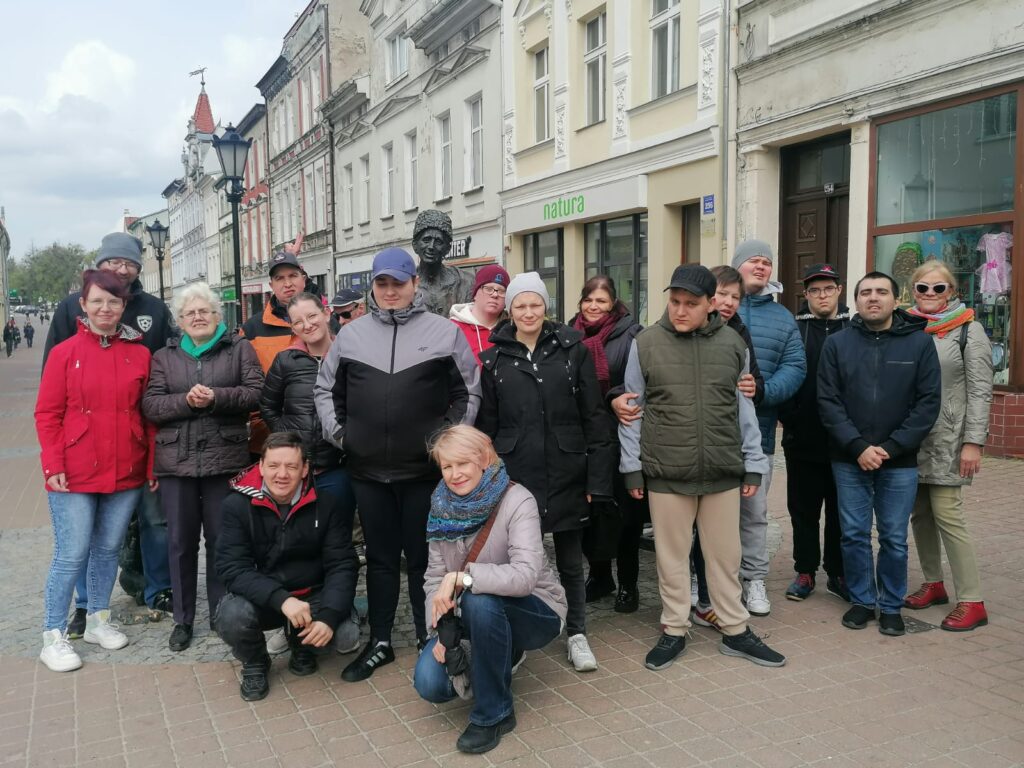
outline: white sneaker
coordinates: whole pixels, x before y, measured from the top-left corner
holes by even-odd
[[[85,642],[96,644],[107,650],[120,650],[129,644],[128,637],[118,630],[118,626],[109,622],[110,610],[103,610],[86,616],[86,629],[83,636]]]
[[[771,604],[767,596],[766,588],[764,580],[760,579],[744,581],[744,597],[746,608],[751,615],[758,616],[765,616],[769,615],[771,608]]]
[[[524,662],[526,657],[526,651],[520,651],[518,658],[514,658],[512,662],[511,673],[514,676]]]
[[[267,649],[268,653],[272,655],[278,655],[288,650],[289,646],[288,641],[283,629],[278,629],[265,633]]]
[[[42,662],[52,671],[59,672],[66,672],[76,670],[82,666],[82,662],[69,641],[66,633],[62,633],[59,629],[43,631],[43,647],[39,657]]]
[[[334,639],[334,646],[337,653],[342,654],[346,654],[353,653],[361,647],[360,638],[360,626],[359,619],[353,614],[339,625],[335,632]]]
[[[584,672],[596,670],[598,666],[597,661],[584,634],[575,634],[567,638],[568,659],[573,665],[577,672]]]

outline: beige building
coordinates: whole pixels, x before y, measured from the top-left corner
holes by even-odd
[[[501,196],[509,271],[536,270],[542,274],[556,303],[555,314],[565,320],[574,313],[579,290],[587,277],[604,272],[615,278],[619,294],[642,323],[656,319],[665,305],[661,292],[675,266],[684,261],[716,264],[722,260],[721,192],[723,181],[719,152],[722,145],[720,53],[724,13],[722,0],[523,0],[502,4],[503,101],[501,158],[504,189]]]

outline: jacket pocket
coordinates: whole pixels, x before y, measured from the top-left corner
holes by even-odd
[[[582,432],[574,430],[556,430],[554,433],[560,450],[567,453],[586,453],[587,449],[587,445]]]
[[[155,439],[156,444],[161,445],[168,445],[178,442],[180,435],[180,428],[170,428],[168,429],[160,429],[157,433]]]
[[[89,425],[87,419],[67,426],[64,431],[64,443],[65,447],[70,447],[79,444],[88,431]]]
[[[218,431],[221,437],[226,443],[235,444],[247,442],[249,437],[247,425],[237,425],[235,426],[219,426]]]
[[[494,438],[494,445],[495,451],[500,455],[509,454],[514,450],[518,440],[518,435],[513,432],[504,434],[500,433]]]

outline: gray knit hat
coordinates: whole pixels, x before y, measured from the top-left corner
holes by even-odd
[[[129,234],[116,232],[104,236],[97,254],[95,264],[98,268],[102,262],[111,259],[122,259],[134,262],[141,270],[142,264],[143,243],[139,239]]]
[[[550,298],[546,286],[537,272],[526,272],[517,275],[511,280],[506,291],[506,309],[510,310],[514,299],[521,293],[530,292],[538,294],[542,298],[546,309],[551,306]]]
[[[742,264],[748,260],[755,257],[764,257],[770,261],[774,262],[771,246],[766,242],[761,240],[751,239],[743,242],[737,247],[731,263],[734,268],[738,268]]]

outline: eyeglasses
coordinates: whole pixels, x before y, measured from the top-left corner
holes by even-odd
[[[504,297],[506,294],[506,290],[500,287],[484,285],[480,289],[486,294],[493,297]]]
[[[915,292],[919,294],[927,294],[931,292],[938,296],[945,294],[951,287],[948,283],[941,282],[933,284],[918,282],[913,287]]]
[[[294,328],[300,328],[312,325],[319,321],[323,320],[323,314],[310,314],[302,318],[291,322],[291,326]]]
[[[205,319],[215,313],[211,309],[207,309],[197,309],[182,313],[181,316],[183,319],[191,321],[197,318]]]
[[[101,266],[106,265],[109,270],[116,271],[123,268],[129,271],[138,271],[140,266],[136,263],[125,259],[114,258],[105,260]]]
[[[119,298],[104,299],[100,298],[93,298],[86,301],[86,305],[90,307],[90,309],[97,310],[105,308],[108,309],[122,309],[124,306],[124,301]],[[12,318],[11,323],[15,322]]]
[[[813,287],[805,289],[805,294],[809,296],[826,296],[826,297],[834,295],[840,288],[836,285],[828,285],[830,286],[817,287]]]

